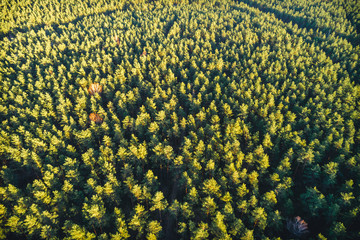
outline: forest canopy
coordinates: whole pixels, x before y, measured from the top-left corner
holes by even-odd
[[[83,0],[38,0],[16,1],[7,0],[1,3],[0,34],[0,239],[360,239],[360,211],[360,8],[356,0],[276,0],[195,0],[147,1]]]

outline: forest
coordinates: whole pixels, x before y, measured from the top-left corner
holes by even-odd
[[[2,0],[0,7],[0,239],[97,239],[101,240],[142,239],[197,239],[241,240],[264,239],[360,239],[360,4],[357,0],[43,0]]]

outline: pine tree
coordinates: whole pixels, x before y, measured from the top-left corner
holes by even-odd
[[[152,200],[152,207],[149,209],[152,211],[158,210],[159,212],[159,216],[161,221],[162,220],[161,216],[161,212],[166,209],[166,208],[168,205],[168,203],[166,199],[164,199],[164,196],[162,192],[161,191],[157,191],[159,192],[156,192]]]

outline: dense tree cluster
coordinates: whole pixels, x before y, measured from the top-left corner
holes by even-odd
[[[334,32],[343,36],[350,37],[357,37],[358,33],[356,29],[358,20],[360,19],[359,11],[359,6],[356,0],[351,0],[347,1],[341,0],[330,1],[316,0],[311,1],[299,0],[292,1],[288,0],[275,0],[271,1],[261,0],[244,0],[249,4],[258,6],[260,9],[267,10],[276,14],[279,14],[282,18],[297,24],[301,24],[307,27],[314,28],[324,31],[328,34]]]
[[[101,0],[84,0],[80,1],[74,0],[20,0],[16,1],[12,0],[3,0],[0,4],[1,8],[0,26],[0,34],[6,34],[15,29],[20,30],[25,30],[38,25],[49,25],[67,22],[75,20],[84,16],[101,13],[114,10],[123,9],[125,1]],[[10,37],[14,37],[14,35],[10,33]]]
[[[263,1],[198,1],[149,2],[143,1],[122,3],[128,7],[104,14],[91,14],[71,23],[67,21],[80,14],[81,4],[75,0],[67,20],[61,14],[53,23],[18,33],[0,40],[0,239],[268,239],[309,237],[315,239],[360,239],[360,127],[359,47],[350,40],[357,38],[356,19],[320,1]],[[92,13],[101,13],[101,1],[82,1],[94,3]],[[286,20],[287,15],[305,19],[306,23]],[[311,8],[313,12],[296,15],[303,9]],[[14,8],[20,20],[27,15]],[[323,20],[334,16],[327,26]],[[115,1],[103,1],[112,6]]]

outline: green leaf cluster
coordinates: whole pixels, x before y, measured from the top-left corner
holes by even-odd
[[[0,47],[0,239],[281,239],[295,238],[287,228],[287,221],[299,215],[308,224],[310,235],[304,237],[326,239],[357,239],[360,204],[360,107],[358,26],[354,6],[340,1],[225,1],[88,1],[45,1],[5,1],[1,22],[3,36]],[[88,90],[91,83],[98,83],[103,91],[92,95]],[[97,123],[89,120],[90,113],[98,113],[103,120]],[[38,20],[28,20],[35,14]]]

